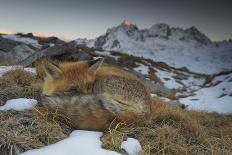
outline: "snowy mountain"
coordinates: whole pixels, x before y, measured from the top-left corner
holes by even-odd
[[[182,68],[184,67],[193,72],[201,73],[206,74],[211,74],[218,73],[222,71],[229,70],[232,68],[232,41],[216,42],[212,42],[206,35],[202,33],[195,27],[191,27],[187,29],[175,28],[163,23],[154,25],[148,29],[139,29],[136,25],[132,24],[125,20],[123,23],[113,28],[109,28],[105,34],[96,38],[95,40],[78,39],[76,40],[77,44],[85,44],[90,47],[95,47],[93,48],[114,51],[118,51],[132,55],[146,58],[167,63],[169,65],[178,68]]]

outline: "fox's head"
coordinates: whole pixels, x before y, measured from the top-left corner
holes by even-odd
[[[80,61],[76,62],[62,63],[58,65],[52,63],[48,61],[44,61],[43,64],[46,75],[44,82],[43,89],[43,94],[47,95],[51,95],[56,93],[69,92],[76,91],[74,92],[88,93],[92,92],[92,83],[94,82],[96,73],[98,69],[102,64],[103,63],[103,59],[97,59],[99,60],[89,61]]]

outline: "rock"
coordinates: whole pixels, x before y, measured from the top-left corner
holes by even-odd
[[[162,23],[158,24],[156,24],[151,27],[148,31],[148,35],[151,37],[155,37],[164,38],[168,39],[168,35],[169,36],[171,32],[169,31],[171,31],[169,25]]]
[[[16,45],[18,45],[22,44],[22,43],[8,39],[2,38],[0,35],[0,50],[6,53],[13,49]]]
[[[11,64],[16,64],[20,61],[23,60],[35,52],[36,51],[30,48],[26,45],[22,44],[23,45],[18,45],[16,46],[6,54],[5,55],[5,59]]]
[[[60,60],[64,60],[68,61],[77,60],[75,61],[80,60],[92,60],[93,56],[89,54],[83,50],[82,49],[78,49],[76,50],[70,51],[65,53],[61,55],[52,57],[53,58]]]

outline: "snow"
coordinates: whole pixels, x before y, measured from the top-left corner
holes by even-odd
[[[152,36],[167,37],[168,33],[168,32],[170,28],[167,24],[156,24],[152,26],[148,31],[149,35]]]
[[[85,44],[86,45],[91,48],[92,47],[94,46],[94,40],[89,40],[85,38],[83,39],[76,39],[75,41],[77,45]]]
[[[46,146],[39,149],[35,149],[27,151],[19,155],[72,155],[120,155],[122,154],[112,151],[101,148],[102,141],[101,143],[100,138],[102,136],[102,132],[89,131],[79,130],[74,130],[70,135],[70,136],[65,139],[58,142],[57,143]],[[141,147],[138,141],[134,139],[130,138],[129,137],[127,141],[122,143],[122,147],[126,150],[128,151],[129,155],[139,155],[139,153],[141,149]]]
[[[164,97],[159,97],[162,101],[167,102],[172,101],[168,98]]]
[[[108,51],[95,51],[95,53],[99,55],[101,57],[107,56],[110,57],[115,58],[113,59],[118,60],[119,56],[110,55],[112,54]]]
[[[13,34],[9,34],[7,35],[2,35],[2,37],[8,39],[16,41],[25,43],[25,44],[34,46],[35,47],[40,48],[41,46],[38,42],[38,41],[28,37],[22,37],[19,35]]]
[[[153,97],[157,97],[157,94],[155,94],[151,93],[150,96]]]
[[[148,75],[149,73],[149,67],[142,64],[139,64],[139,66],[134,68],[135,71],[139,72],[144,75]]]
[[[205,80],[206,80],[204,76],[200,76],[195,74],[179,70],[170,70],[153,67],[149,64],[143,64],[137,63],[139,66],[133,69],[136,71],[138,71],[145,75],[148,75],[149,68],[154,68],[156,76],[158,76],[165,87],[169,89],[174,89],[177,91],[176,96],[190,96],[188,97],[182,98],[179,100],[181,104],[187,105],[189,109],[194,109],[212,112],[225,113],[232,113],[232,73],[228,73],[224,75],[218,76],[215,77],[212,82],[207,85],[204,85]],[[166,102],[170,102],[171,100],[165,97],[160,97],[160,99]],[[151,96],[156,96],[156,94],[151,94]]]
[[[131,155],[139,155],[141,150],[142,149],[140,144],[138,140],[133,138],[128,138],[126,141],[122,142],[121,147],[121,148],[125,149],[128,154]]]
[[[159,61],[164,62],[173,67],[180,68],[185,67],[193,72],[207,74],[211,74],[218,73],[225,70],[230,70],[232,67],[232,47],[229,48],[224,46],[225,47],[218,48],[212,45],[207,46],[203,47],[193,47],[189,45],[189,47],[182,43],[179,43],[175,41],[166,41],[159,39],[149,40],[145,42],[133,41],[128,40],[130,39],[125,39],[120,42],[120,49],[113,49],[116,50],[121,51],[129,54]],[[180,47],[176,46],[179,45]]]
[[[52,47],[56,45],[53,43],[49,43],[49,47]]]
[[[182,85],[176,82],[176,80],[172,77],[176,75],[176,74],[169,72],[158,69],[157,68],[155,74],[159,77],[164,84],[164,86],[170,89],[177,89],[181,87],[182,87]]]
[[[205,79],[203,78],[197,78],[189,74],[187,78],[188,79],[184,79],[180,81],[187,87],[185,88],[189,90],[187,91],[192,90],[190,91],[195,90],[196,90],[202,87],[205,81]]]
[[[211,86],[203,88],[202,88],[195,92],[195,95],[180,99],[179,101],[183,104],[187,105],[189,109],[194,109],[206,111],[224,113],[232,113],[232,72],[231,74],[219,76],[214,79]]]
[[[160,51],[155,53],[156,55],[152,57],[153,59],[157,61],[161,61],[165,62],[169,65],[178,68],[186,67],[188,69],[193,72],[207,74],[211,74],[218,73],[225,70],[230,70],[232,67],[232,48],[228,49],[223,49],[217,48],[213,46],[206,46],[208,47],[203,47],[193,48],[195,47],[176,50],[170,50]],[[149,57],[149,55],[145,56],[143,57]]]
[[[19,69],[23,70],[32,74],[36,74],[36,70],[37,69],[28,67],[24,68],[23,66],[0,66],[0,77],[1,77],[6,73],[13,70]]]
[[[30,68],[26,67],[28,68],[23,68],[24,70],[30,73],[35,74],[36,74],[36,69],[34,68]]]
[[[9,110],[23,111],[28,109],[32,109],[33,107],[37,105],[37,100],[33,99],[19,98],[15,99],[12,99],[7,101],[5,105],[1,106],[0,105],[0,110],[6,111]]]
[[[95,51],[95,53],[101,55],[106,56],[110,56],[110,52],[108,51]]]

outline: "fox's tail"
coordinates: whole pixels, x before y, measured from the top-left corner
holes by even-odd
[[[123,105],[116,101],[103,95],[99,94],[91,94],[69,93],[60,93],[52,96],[48,96],[44,95],[42,97],[42,102],[43,106],[50,110],[55,110],[65,116],[69,118],[72,124],[71,125],[80,129],[101,130],[107,129],[110,125],[112,121],[122,122],[129,124],[138,124],[145,123],[151,117],[150,113],[142,114],[133,107]]]

